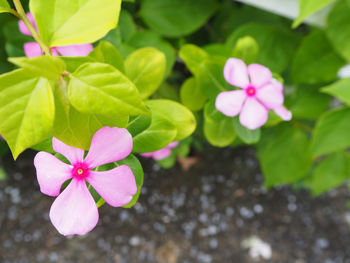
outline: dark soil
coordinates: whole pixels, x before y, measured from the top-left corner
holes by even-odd
[[[145,183],[139,203],[131,209],[116,209],[106,205],[100,209],[100,221],[97,227],[86,236],[66,238],[59,235],[50,222],[48,216],[50,206],[54,199],[40,193],[35,177],[32,161],[34,152],[26,152],[15,164],[8,155],[2,161],[9,174],[8,178],[0,183],[0,263],[53,262],[76,263],[85,262],[157,262],[162,263],[217,262],[224,263],[228,262],[243,263],[255,262],[302,263],[350,263],[350,213],[345,206],[349,196],[345,187],[333,191],[314,200],[307,191],[293,191],[286,187],[266,191],[262,184],[262,176],[252,150],[244,148],[233,150],[220,150],[210,149],[201,157],[200,161],[187,172],[182,171],[179,166],[169,170],[163,170],[151,161],[144,161],[145,175]],[[270,245],[272,250],[272,259],[253,260],[248,250],[242,248],[242,241],[254,235]]]

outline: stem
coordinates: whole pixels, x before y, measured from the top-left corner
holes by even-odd
[[[50,55],[50,50],[48,46],[44,43],[37,32],[32,25],[27,17],[20,0],[13,0],[13,2],[16,8],[17,12],[16,12],[20,17],[31,33],[33,37],[40,46],[46,55]]]

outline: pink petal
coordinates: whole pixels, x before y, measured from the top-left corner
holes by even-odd
[[[276,114],[280,116],[283,120],[288,121],[292,119],[292,113],[283,106],[278,106],[280,107],[277,107],[273,109]]]
[[[254,98],[248,98],[245,103],[243,107],[239,118],[241,124],[249,129],[253,130],[258,128],[264,125],[266,122],[268,118],[268,110]]]
[[[48,153],[44,152],[40,152],[35,156],[34,163],[36,168],[37,178],[40,188],[41,192],[47,195],[52,196],[58,196],[60,192],[61,187],[64,182],[72,177],[71,172],[71,167],[58,159],[54,156]]]
[[[227,60],[227,61],[224,68],[224,76],[227,82],[234,86],[240,87],[241,88],[245,88],[248,84],[249,86],[249,81],[247,67],[246,65],[242,60],[234,58],[231,58]]]
[[[171,143],[166,147],[173,148],[177,147],[179,144],[179,143],[180,142],[176,141]]]
[[[262,102],[267,108],[271,109],[282,105],[284,100],[283,92],[280,88],[280,87],[270,83],[257,90],[257,92],[256,96],[260,102]]]
[[[128,156],[131,152],[133,145],[132,137],[128,131],[124,128],[112,127],[114,128],[107,127],[103,127],[95,133],[92,139],[90,149],[84,161],[90,168],[94,168],[101,165],[121,160]]]
[[[55,57],[59,56],[58,51],[57,53],[57,48],[53,47],[52,46],[51,51],[52,56],[57,56]]]
[[[145,153],[139,154],[142,156],[146,158],[152,158],[153,156],[153,152],[149,152],[151,153]]]
[[[241,90],[235,90],[233,91],[222,92],[217,96],[215,104],[216,108],[216,109],[225,115],[231,117],[235,116],[239,114],[242,108],[242,106],[247,97],[245,91]]]
[[[50,218],[52,223],[58,231],[60,233],[65,236],[77,234],[78,235],[84,235],[93,229],[97,224],[99,216],[97,207],[95,202],[87,188],[85,180],[79,180],[73,179],[67,187],[56,199],[52,205],[50,211]]]
[[[81,57],[88,56],[91,51],[93,50],[93,46],[90,44],[83,44],[81,45],[76,45],[64,46],[56,47],[57,51],[63,56],[70,57]]]
[[[74,165],[74,164],[82,162],[84,157],[84,150],[72,147],[65,144],[61,141],[53,137],[52,142],[52,144],[54,151],[59,153],[68,159],[71,164]]]
[[[271,69],[266,68],[266,67],[259,64],[252,64],[248,66],[248,71],[251,82],[256,88],[258,88],[269,82],[272,78],[272,74],[270,70]]]
[[[27,57],[35,57],[40,56],[44,53],[43,52],[41,49],[39,44],[35,42],[29,42],[24,44],[24,52]]]
[[[161,160],[166,158],[170,156],[172,152],[170,148],[166,147],[157,151],[153,152],[153,159],[156,160]]]
[[[19,29],[21,33],[25,35],[32,36],[31,32],[29,30],[22,20],[20,20],[19,23]],[[35,21],[35,20],[32,14],[30,13],[28,13],[26,14],[29,21],[33,26],[36,31],[38,31]]]
[[[108,171],[99,172],[91,171],[89,177],[88,175],[87,180],[106,202],[112,206],[117,207],[125,205],[130,202],[137,191],[137,187],[134,175],[129,167],[125,165],[120,166]]]

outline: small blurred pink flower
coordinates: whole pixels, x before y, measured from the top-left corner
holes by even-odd
[[[165,147],[157,151],[153,152],[140,154],[142,156],[148,158],[152,158],[155,160],[161,160],[166,158],[170,156],[173,148],[177,147],[179,143],[179,142],[176,141],[171,143]]]
[[[79,45],[73,45],[56,47],[52,47],[51,50],[53,56],[59,56],[59,54],[63,56],[70,57],[86,56],[93,50],[93,46],[90,44],[83,44]],[[29,57],[33,57],[40,56],[44,53],[41,49],[39,44],[35,42],[29,42],[24,44],[24,51],[26,56]],[[31,32],[29,30],[22,20],[20,20],[19,23],[19,29],[21,33],[25,35],[32,36]],[[38,32],[37,26],[33,16],[31,13],[27,13],[27,15],[28,19],[33,26],[36,31]]]
[[[291,120],[292,116],[291,112],[284,108],[283,104],[284,100],[283,89],[283,85],[272,77],[271,71],[267,68],[259,64],[252,64],[247,67],[241,59],[231,58],[226,63],[224,70],[224,76],[227,82],[232,85],[241,88],[240,90],[226,91],[219,94],[216,99],[216,109],[221,112],[226,116],[233,117],[239,114],[239,119],[241,124],[249,129],[254,130],[264,125],[268,118],[268,114],[269,110],[274,110],[276,114],[280,116],[284,120]]]
[[[72,165],[66,164],[47,152],[40,152],[35,156],[34,163],[41,192],[50,196],[58,196],[53,203],[50,210],[50,218],[57,231],[64,235],[83,235],[90,231],[96,226],[99,216],[97,206],[86,185],[86,180],[94,188],[107,203],[114,207],[123,206],[130,202],[137,191],[137,187],[134,176],[130,168],[126,165],[122,165],[107,171],[93,171],[92,169],[105,164],[118,161],[125,158],[131,153],[132,147],[132,138],[130,134],[126,129],[114,127],[115,128],[103,127],[95,133],[92,139],[90,150],[84,159],[84,150],[72,147],[67,145],[55,138],[53,138],[52,142],[54,150],[67,158]],[[60,194],[61,184],[70,179],[72,179],[68,186]]]

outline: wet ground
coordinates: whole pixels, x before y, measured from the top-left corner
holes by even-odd
[[[287,187],[266,191],[262,185],[262,177],[252,149],[224,150],[209,149],[201,158],[199,162],[186,173],[178,166],[169,170],[162,170],[151,161],[145,161],[145,184],[139,203],[132,209],[118,209],[107,206],[100,208],[100,223],[88,236],[80,237],[66,238],[59,235],[50,223],[48,213],[53,199],[40,193],[34,174],[32,163],[33,153],[27,152],[14,164],[9,155],[2,160],[10,175],[5,181],[0,182],[0,263],[55,262],[73,263],[88,262],[105,262],[128,263],[147,262],[170,263],[211,262],[230,263],[270,262],[287,263],[350,263],[350,213],[345,206],[349,196],[345,187],[333,191],[316,199],[312,199],[307,191],[294,192]],[[252,235],[260,242],[250,249],[241,247]]]

